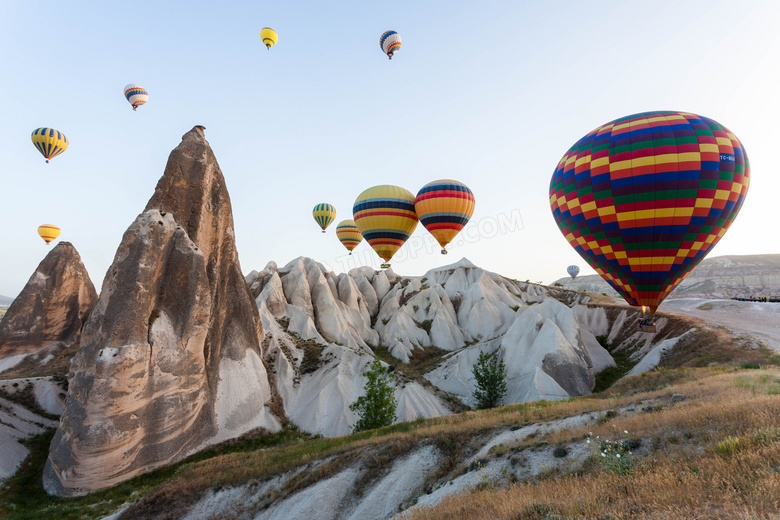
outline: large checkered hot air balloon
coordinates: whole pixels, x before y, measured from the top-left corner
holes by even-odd
[[[389,261],[406,241],[416,228],[418,220],[414,204],[414,195],[402,187],[390,185],[379,185],[366,190],[358,196],[353,206],[353,217],[356,225],[362,235],[374,250],[385,262],[382,267],[389,267]]]
[[[561,159],[552,177],[549,195],[554,218],[563,235],[589,265],[595,269],[629,304],[642,307],[650,318],[665,297],[681,282],[718,242],[728,229],[742,206],[748,189],[750,173],[749,162],[743,145],[733,133],[713,120],[687,112],[660,111],[642,113],[621,118],[597,128],[578,141]]]
[[[436,239],[442,248],[441,253],[447,255],[446,247],[463,228],[467,224],[473,213],[475,206],[475,199],[472,191],[463,183],[449,179],[442,179],[427,184],[420,189],[415,199],[414,207],[420,221],[423,225]]]

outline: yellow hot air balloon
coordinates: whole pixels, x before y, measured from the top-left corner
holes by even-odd
[[[261,30],[261,37],[262,41],[267,47],[269,49],[276,44],[278,40],[278,36],[276,32],[272,28],[266,27]]]
[[[363,238],[355,223],[351,218],[340,222],[336,228],[336,235],[344,247],[348,250],[351,256],[353,250],[359,245]]]
[[[38,227],[37,231],[41,238],[45,241],[47,245],[59,236],[61,232],[60,228],[54,225],[49,224],[45,224]]]
[[[32,141],[35,146],[46,159],[47,164],[50,159],[64,152],[68,147],[68,140],[65,135],[58,131],[50,128],[39,128],[34,130],[31,136]]]
[[[366,190],[357,197],[353,207],[353,214],[354,220],[361,234],[375,251],[385,262],[382,267],[389,267],[389,261],[405,242],[413,232],[417,225],[418,219],[414,204],[415,197],[412,193],[401,187],[390,185],[379,185]]]
[[[463,183],[449,179],[443,179],[428,183],[419,191],[415,200],[415,209],[422,224],[437,240],[442,247],[441,254],[447,254],[446,247],[463,228],[467,224],[473,213],[475,206],[475,199],[472,191]]]
[[[320,203],[315,206],[313,210],[313,216],[315,220],[322,229],[322,233],[325,233],[325,229],[336,219],[336,211],[333,205],[326,203]]]

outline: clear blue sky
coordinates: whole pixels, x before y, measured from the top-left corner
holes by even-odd
[[[440,256],[421,225],[412,237],[412,251],[400,252],[392,264],[397,273],[414,275],[465,256],[478,265],[513,278],[552,282],[573,262],[592,273],[556,229],[547,200],[550,178],[559,159],[578,138],[611,119],[638,112],[665,109],[689,111],[713,118],[737,134],[746,147],[752,166],[752,183],[740,216],[711,255],[780,253],[778,233],[768,234],[777,220],[779,115],[780,1],[543,2],[497,1],[347,2],[0,2],[1,97],[0,126],[0,295],[16,296],[48,249],[35,232],[38,225],[50,222],[63,228],[61,238],[76,245],[98,290],[123,234],[147,202],[173,148],[193,125],[203,124],[231,193],[239,254],[244,273],[305,255],[341,272],[359,263],[378,266],[378,259],[364,242],[349,265],[334,226],[323,236],[310,214],[318,201],[335,204],[339,220],[350,217],[355,196],[374,184],[398,184],[415,193],[424,183],[441,178],[456,178],[471,186],[478,201],[468,241],[452,244],[449,256]],[[30,142],[30,132],[44,125],[66,133],[71,148],[47,164]],[[149,103],[134,113],[121,92],[127,83],[138,83],[150,91]],[[404,44],[391,62],[380,52],[378,37],[387,29],[399,31]],[[280,42],[268,52],[258,37],[263,26],[276,28]]]

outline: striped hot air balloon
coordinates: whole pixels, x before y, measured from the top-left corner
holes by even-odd
[[[475,199],[472,191],[463,183],[449,179],[443,179],[428,183],[419,191],[415,200],[415,210],[421,223],[436,239],[442,247],[441,254],[447,254],[446,247],[471,219],[475,206]]]
[[[578,274],[579,274],[580,270],[580,268],[576,265],[571,265],[567,267],[567,272],[572,279],[575,279]]]
[[[59,236],[61,232],[60,228],[54,225],[49,224],[45,224],[38,227],[37,231],[40,237],[45,241],[47,245]]]
[[[350,255],[363,239],[363,237],[357,227],[354,220],[349,219],[339,222],[336,228],[336,235],[344,247],[348,250]]]
[[[636,114],[612,121],[590,132],[569,149],[560,161],[552,177],[549,194],[553,216],[563,235],[589,265],[632,305],[645,307],[651,316],[663,300],[693,269],[725,234],[742,206],[749,186],[750,172],[748,157],[742,144],[732,132],[713,120],[687,112],[660,111]]]
[[[322,230],[322,233],[325,233],[326,228],[336,219],[336,212],[335,207],[327,203],[320,203],[315,206],[313,210],[313,217]]]
[[[129,84],[124,87],[124,94],[127,100],[132,106],[134,111],[136,111],[137,107],[146,103],[149,96],[147,90],[136,84]]]
[[[38,128],[32,132],[31,138],[34,145],[45,158],[47,163],[50,159],[59,155],[67,149],[69,144],[65,135],[58,131],[50,128]]]
[[[261,36],[262,42],[266,45],[267,49],[269,49],[276,44],[278,40],[278,36],[276,32],[272,28],[266,27],[261,30]]]
[[[389,59],[392,59],[393,55],[400,49],[401,45],[401,39],[399,34],[395,31],[391,30],[384,32],[380,38],[380,46],[383,52],[387,55]]]
[[[385,262],[382,266],[389,267],[389,261],[405,242],[413,232],[417,225],[418,219],[414,206],[414,195],[404,188],[391,185],[379,185],[366,190],[357,197],[353,207],[353,217],[356,225],[362,235],[374,250]]]

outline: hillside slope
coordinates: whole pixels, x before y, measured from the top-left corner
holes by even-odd
[[[780,295],[780,254],[768,254],[764,255],[734,255],[706,258],[670,294],[668,298],[719,298],[746,297],[764,295]],[[568,290],[583,291],[620,297],[598,274],[588,276],[580,276],[573,280],[567,276],[553,282]],[[660,309],[664,310],[663,303]]]

